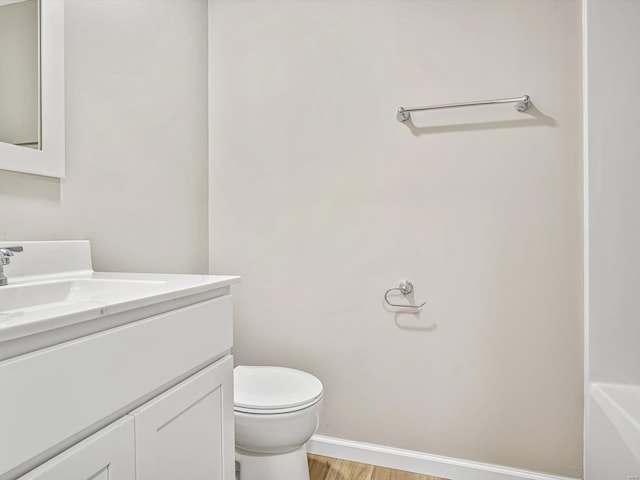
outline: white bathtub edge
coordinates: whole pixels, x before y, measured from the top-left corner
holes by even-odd
[[[640,386],[634,385],[627,385],[600,383],[592,383],[589,389],[589,393],[591,397],[602,409],[622,438],[636,459],[640,462],[640,419],[637,418],[624,407],[623,399],[619,398],[621,390],[626,394],[632,393],[640,404]]]

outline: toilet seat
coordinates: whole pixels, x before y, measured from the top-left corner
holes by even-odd
[[[290,368],[267,366],[239,366],[234,369],[234,411],[241,413],[265,415],[266,414],[280,414],[298,411],[314,405],[321,400],[323,393],[322,383],[314,376],[306,372]]]

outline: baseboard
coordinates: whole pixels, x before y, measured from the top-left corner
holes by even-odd
[[[451,480],[577,480],[577,479],[476,462],[377,445],[357,442],[318,435],[314,435],[307,445],[307,449],[309,453],[390,468],[439,477]]]

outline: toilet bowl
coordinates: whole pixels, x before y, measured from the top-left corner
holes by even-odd
[[[319,408],[323,394],[322,384],[315,376],[302,371],[283,367],[261,366],[239,366],[234,369],[234,411],[236,460],[239,467],[239,480],[309,480],[309,475],[305,444],[317,430],[319,422]]]

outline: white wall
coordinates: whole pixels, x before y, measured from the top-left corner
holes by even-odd
[[[323,380],[326,391],[320,434],[336,437],[579,477],[582,463],[581,35],[581,10],[579,1],[506,2],[502,1],[246,1],[214,0],[211,36],[212,99],[210,189],[211,271],[243,275],[237,294],[235,354],[239,363],[285,365],[308,370]],[[505,105],[414,116],[416,128],[395,121],[396,107],[512,96],[530,94],[537,108],[524,116]],[[415,300],[428,302],[421,315],[396,314],[383,308],[383,293],[408,277],[416,286]]]
[[[29,175],[0,171],[0,240],[90,239],[93,245],[94,265],[99,270],[186,272],[206,272],[207,265],[207,5],[205,0],[158,0],[153,2],[134,0],[108,0],[98,1],[66,0],[66,53],[67,178],[62,181]]]
[[[632,0],[618,1],[588,0],[587,5],[587,98],[588,112],[587,135],[589,182],[588,204],[589,236],[588,259],[589,263],[588,384],[598,382],[640,385],[640,305],[638,301],[638,286],[640,282],[640,253],[637,246],[640,233],[640,218],[637,210],[640,203],[640,137],[637,132],[640,121],[640,100],[637,91],[640,80],[640,3]],[[587,397],[586,475],[589,480],[605,478],[626,478],[631,475],[640,475],[640,465],[630,452],[599,406]]]

